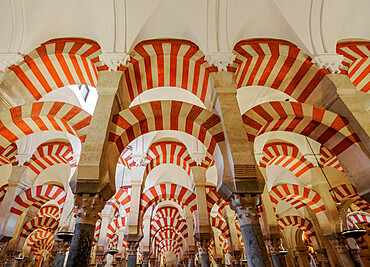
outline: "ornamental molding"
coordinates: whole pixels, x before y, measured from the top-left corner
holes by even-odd
[[[130,60],[130,55],[126,53],[106,52],[108,53],[103,53],[100,55],[99,56],[99,60],[107,66],[108,66],[110,72],[111,71],[117,71],[119,66],[124,65],[122,66],[127,66],[127,65]]]
[[[218,71],[227,71],[227,66],[233,64],[234,61],[236,57],[237,56],[232,53],[226,52],[213,52],[215,53],[210,53],[205,56],[205,60],[209,62],[209,64],[217,67],[218,69]]]
[[[18,162],[18,166],[22,166],[27,162],[29,162],[32,156],[31,154],[19,154],[14,156],[16,157],[16,158]]]
[[[23,56],[17,53],[0,53],[0,71],[5,72],[6,69],[11,66],[17,64],[23,60]]]
[[[191,156],[190,154],[192,160],[198,165],[196,166],[200,166],[205,159],[206,158],[206,154],[203,152],[193,152],[192,154],[191,152]]]
[[[135,166],[138,167],[142,166],[144,162],[146,159],[146,155],[144,154],[131,154],[131,157],[134,162],[135,162]]]
[[[340,69],[339,68],[343,66],[342,61],[344,60],[344,56],[343,55],[333,54],[318,54],[312,59],[312,63],[316,64],[317,66],[321,68],[325,68],[329,70],[332,74],[336,73],[340,73]]]

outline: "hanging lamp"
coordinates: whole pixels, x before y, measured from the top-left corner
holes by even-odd
[[[365,235],[366,234],[366,230],[364,229],[360,229],[354,222],[354,226],[357,228],[355,229],[344,229],[343,226],[343,220],[341,216],[340,215],[341,214],[340,209],[342,209],[343,213],[346,214],[346,212],[341,204],[340,204],[335,192],[334,192],[332,187],[325,173],[320,164],[312,147],[307,137],[305,137],[306,140],[309,146],[320,169],[330,188],[330,191],[334,193],[333,194],[338,204],[337,207],[339,214],[340,218],[340,227],[341,231],[340,234],[344,236],[346,238],[352,238],[356,239],[361,237]]]
[[[73,232],[69,231],[58,231],[56,234],[57,237],[65,242],[68,242],[72,240],[73,236]],[[62,225],[59,229],[63,229],[63,228],[67,221],[70,217],[74,210],[74,206]]]

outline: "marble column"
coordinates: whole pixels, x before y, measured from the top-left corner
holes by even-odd
[[[98,194],[75,194],[75,205],[78,210],[76,223],[74,232],[71,244],[67,262],[67,266],[75,267],[89,266],[91,250],[95,227],[96,221],[98,218],[98,213],[101,211],[105,204],[105,200]]]
[[[233,194],[231,201],[231,207],[236,211],[239,222],[244,243],[245,251],[249,267],[270,266],[270,261],[267,252],[263,237],[258,215],[258,205],[260,205],[260,195],[256,194]]]
[[[198,240],[197,243],[199,248],[201,261],[201,266],[204,267],[208,267],[210,266],[210,262],[208,250],[209,244],[210,246],[211,235],[206,234],[205,236],[198,237],[197,240]]]
[[[59,241],[60,240],[56,241],[55,241],[57,249],[57,253],[55,257],[54,264],[53,266],[56,267],[63,267],[65,259],[65,255],[67,250],[70,245],[70,242],[65,242],[61,240]]]
[[[128,241],[128,250],[127,263],[127,267],[136,267],[137,263],[137,249],[139,245],[139,241]]]
[[[319,249],[317,250],[316,251],[317,255],[319,263],[320,263],[322,267],[330,267],[330,265],[326,249]]]
[[[347,241],[342,235],[338,234],[334,234],[332,235],[326,236],[333,247],[343,265],[343,266],[350,267],[355,267],[355,265],[350,255],[348,246]]]
[[[189,255],[188,259],[189,257],[189,267],[195,267],[195,253],[190,253],[187,255]]]
[[[285,262],[280,254],[280,250],[279,248],[281,244],[280,234],[271,234],[267,237],[265,238],[265,242],[268,247],[270,251],[274,267],[284,267],[286,266]]]

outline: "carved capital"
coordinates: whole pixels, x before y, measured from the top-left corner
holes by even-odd
[[[22,55],[15,53],[0,53],[0,71],[4,72],[7,68],[13,65],[15,65],[22,61],[23,59]]]
[[[261,203],[261,199],[260,195],[244,194],[233,194],[230,201],[229,202],[231,208],[236,211],[238,220],[239,220],[240,225],[250,224],[254,223],[258,223],[258,217],[259,219],[258,211],[258,207]]]
[[[329,260],[327,254],[326,249],[320,249],[316,250],[316,251],[319,262],[321,262],[323,266],[327,266],[326,265],[324,265],[329,263]]]
[[[235,250],[229,253],[231,255],[232,259],[233,262],[238,264],[240,263],[241,253],[240,251]]]
[[[67,242],[60,240],[61,241],[57,240],[59,241],[55,241],[55,245],[57,250],[57,254],[61,254],[65,255],[67,250],[68,249],[70,245],[70,241],[68,242]]]
[[[77,223],[90,224],[95,225],[96,221],[99,217],[99,213],[103,208],[106,202],[99,194],[75,194],[75,205],[78,211],[77,216]]]
[[[327,237],[330,243],[337,252],[341,254],[342,253],[348,253],[349,249],[349,247],[347,241],[344,237],[337,235],[339,236],[331,236]]]
[[[236,56],[232,53],[226,52],[213,52],[215,53],[210,53],[205,56],[205,60],[209,62],[210,65],[213,65],[217,67],[218,69],[218,71],[227,71],[227,66],[233,64],[234,61]]]
[[[125,66],[127,66],[127,64],[130,60],[130,55],[129,55],[126,53],[120,53],[112,52],[110,53],[103,53],[100,55],[99,56],[100,61],[106,65],[109,69],[109,71],[117,71],[118,67],[122,65]]]
[[[143,263],[146,264],[148,263],[151,253],[148,251],[144,251],[143,254]]]
[[[269,247],[270,253],[275,255],[279,255],[279,248],[281,244],[281,242],[280,238],[266,238],[265,240],[265,244]]]
[[[128,255],[136,255],[137,253],[137,249],[139,245],[139,241],[128,241]]]
[[[318,54],[312,59],[312,63],[314,63],[320,68],[325,68],[329,70],[332,74],[336,73],[340,73],[340,69],[339,68],[343,66],[342,63],[344,57],[343,55],[333,54]]]
[[[208,239],[202,239],[198,241],[197,242],[200,252],[200,254],[208,254],[208,248],[210,244],[210,240]]]
[[[27,162],[29,162],[32,156],[31,154],[19,154],[14,156],[16,157],[16,158],[18,162],[18,166],[22,166]]]

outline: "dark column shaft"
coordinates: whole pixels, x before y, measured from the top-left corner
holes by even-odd
[[[127,267],[136,267],[136,263],[137,265],[136,261],[137,255],[128,255],[127,260],[128,258],[127,263]]]
[[[63,267],[63,266],[65,259],[65,255],[61,253],[58,253],[55,258],[54,265],[52,266],[57,267]]]
[[[72,240],[68,258],[67,262],[67,266],[76,267],[89,266],[90,260],[90,256],[95,227],[95,226],[91,224],[77,223],[75,226],[74,234]]]

